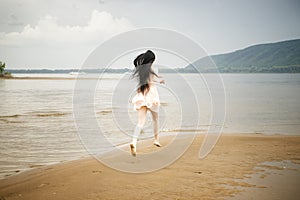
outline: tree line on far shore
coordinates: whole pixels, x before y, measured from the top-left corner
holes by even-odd
[[[6,65],[5,62],[0,61],[0,77],[10,77],[11,75],[11,73],[5,70],[7,69],[5,69]]]

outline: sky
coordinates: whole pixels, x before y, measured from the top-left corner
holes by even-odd
[[[256,44],[274,42],[300,38],[300,0],[185,0],[77,0],[0,0],[0,61],[5,62],[8,69],[38,69],[45,68],[49,69],[78,68],[82,65],[90,53],[103,42],[121,33],[141,28],[152,27],[172,30],[185,35],[197,42],[210,55],[230,52]],[[185,64],[178,59],[171,59],[170,55],[158,53],[157,60],[158,64],[163,64],[175,67],[181,67]],[[117,64],[130,68],[134,54],[122,60]]]

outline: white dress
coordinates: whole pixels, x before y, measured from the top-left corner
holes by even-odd
[[[140,92],[137,93],[133,98],[131,102],[133,103],[135,111],[136,110],[137,110],[144,106],[145,106],[152,111],[157,112],[159,111],[160,102],[158,92],[156,87],[155,82],[151,81],[149,84],[149,90],[148,92],[144,94]]]

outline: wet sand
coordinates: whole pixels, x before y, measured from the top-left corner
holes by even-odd
[[[256,173],[251,175],[248,177],[240,180],[252,185],[256,185],[256,187],[234,187],[244,191],[232,197],[227,198],[227,200],[237,200],[260,199],[268,199],[279,200],[281,199],[298,200],[300,195],[299,189],[300,187],[300,162],[292,162],[288,160],[281,161],[277,161],[271,162],[261,163],[255,168]]]
[[[54,165],[41,167],[16,175],[9,177],[0,181],[0,199],[28,199],[32,200],[45,199],[84,199],[88,200],[105,199],[202,199],[229,199],[242,195],[248,199],[257,199],[256,195],[251,197],[252,193],[246,189],[252,189],[263,191],[264,199],[274,199],[274,196],[266,194],[276,190],[278,196],[288,188],[297,186],[297,177],[289,173],[300,174],[298,169],[282,172],[286,187],[281,190],[271,185],[280,183],[281,178],[274,178],[270,181],[264,181],[275,172],[271,170],[265,175],[260,174],[257,182],[249,181],[249,177],[259,174],[262,170],[257,166],[262,166],[264,162],[270,162],[279,161],[290,162],[296,165],[300,165],[300,136],[289,136],[277,135],[269,136],[258,134],[245,134],[237,135],[223,134],[212,152],[203,161],[198,158],[199,149],[204,137],[201,135],[196,138],[188,150],[174,163],[160,170],[150,173],[134,174],[122,172],[109,168],[93,158],[87,158]],[[149,142],[145,142],[138,152],[140,154],[158,149]],[[285,199],[293,199],[300,195],[299,190],[290,190]],[[168,137],[164,137],[161,144],[166,146],[172,139]],[[157,162],[162,162],[161,158],[157,156]]]

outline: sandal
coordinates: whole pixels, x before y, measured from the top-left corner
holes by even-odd
[[[161,147],[161,144],[157,141],[156,140],[153,144],[158,147]]]

